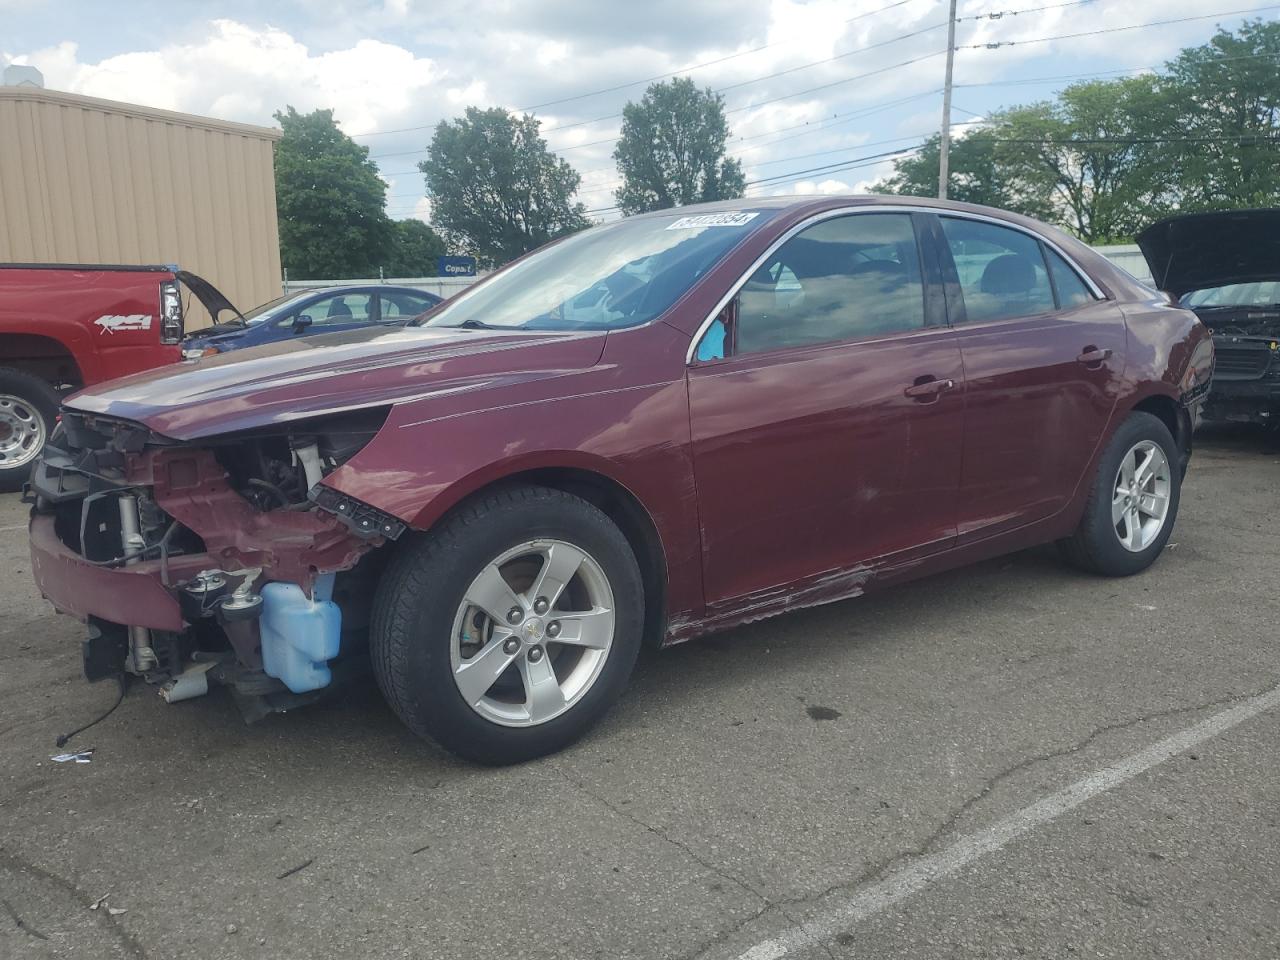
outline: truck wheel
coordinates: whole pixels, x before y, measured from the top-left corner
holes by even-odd
[[[57,392],[44,380],[20,370],[0,367],[0,493],[19,490],[30,474],[32,466],[54,428],[60,402]]]
[[[639,567],[626,539],[606,515],[582,499],[552,488],[524,487],[492,493],[457,511],[436,530],[404,545],[381,580],[375,598],[370,640],[375,676],[386,699],[406,725],[464,758],[488,764],[517,763],[558,750],[575,741],[597,723],[625,688],[641,645],[645,601]]]
[[[1125,576],[1144,571],[1162,551],[1172,531],[1178,510],[1182,477],[1177,446],[1166,425],[1158,417],[1142,412],[1134,412],[1120,425],[1101,458],[1080,524],[1074,535],[1058,544],[1069,561],[1085,570],[1107,576]]]

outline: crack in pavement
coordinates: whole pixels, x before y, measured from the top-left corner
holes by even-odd
[[[990,795],[1002,782],[1038,764],[1080,752],[1100,737],[1147,722],[1248,700],[1264,694],[1274,686],[1270,683],[1256,692],[1229,695],[1209,702],[1154,712],[1097,727],[1084,737],[1067,747],[1022,759],[987,778],[982,787],[946,818],[920,843],[909,849],[897,852],[871,865],[854,878],[835,883],[813,894],[774,902],[773,907],[794,926],[801,926],[786,912],[786,908],[812,904],[842,890],[851,891],[881,878],[902,862],[924,856],[932,852],[942,839],[950,835],[956,826],[971,809]],[[745,919],[713,938],[698,950],[687,955],[691,959],[705,957],[711,949],[728,941],[765,912]],[[821,947],[828,957],[833,956],[829,945],[823,940],[813,945]]]
[[[0,866],[38,878],[61,888],[72,895],[76,903],[87,906],[94,899],[70,881],[30,861],[13,851],[0,848]],[[98,925],[111,932],[129,954],[141,960],[146,960],[146,953],[139,942],[112,917],[107,910],[94,912]]]
[[[44,941],[48,941],[49,937],[41,932],[33,926],[24,921],[14,908],[6,899],[0,898],[0,905],[13,921],[17,929],[31,937]]]
[[[731,883],[760,902],[759,908],[748,917],[739,922],[738,929],[772,909],[776,909],[786,920],[793,924],[797,922],[786,910],[785,905],[774,902],[751,885],[724,869],[712,863],[683,842],[671,836],[656,826],[622,808],[604,796],[591,789],[584,783],[574,778],[558,764],[552,763],[551,768],[574,788],[619,816],[655,835],[665,842],[678,849],[709,872]],[[708,949],[716,943],[715,938],[702,949]],[[830,957],[829,950],[823,945]]]

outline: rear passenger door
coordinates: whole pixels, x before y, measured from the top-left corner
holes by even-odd
[[[963,468],[960,476],[958,527],[959,543],[977,540],[1052,516],[1068,503],[1110,419],[1124,362],[1126,339],[1124,318],[1114,303],[1099,298],[1078,271],[1059,252],[1028,231],[992,221],[950,215],[937,217],[936,225],[944,272],[949,275],[949,307],[964,365],[966,389]]]

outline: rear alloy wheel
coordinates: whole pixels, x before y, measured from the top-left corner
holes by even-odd
[[[521,762],[562,748],[580,737],[600,719],[624,689],[639,652],[645,601],[638,565],[626,539],[608,517],[588,502],[559,490],[526,486],[488,494],[457,511],[429,533],[402,545],[378,587],[370,638],[375,675],[388,702],[410,728],[468,759],[494,764]]]
[[[39,378],[18,370],[0,368],[0,491],[17,491],[26,480],[55,424],[59,402],[57,394],[52,387]]]
[[[1171,533],[1178,509],[1182,471],[1172,466],[1179,462],[1175,443],[1166,425],[1159,418],[1144,412],[1134,412],[1120,426],[1102,456],[1079,528],[1072,537],[1059,543],[1068,559],[1081,568],[1104,575],[1119,576],[1134,574],[1147,568],[1163,549]]]
[[[1142,440],[1133,446],[1123,457],[1115,478],[1112,500],[1111,513],[1116,533],[1122,546],[1131,552],[1139,553],[1154,542],[1164,528],[1170,504],[1171,473],[1169,462],[1160,446],[1151,440]]]

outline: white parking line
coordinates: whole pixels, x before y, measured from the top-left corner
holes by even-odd
[[[21,524],[17,525],[0,527],[0,533],[10,532],[25,531],[28,529],[26,524]]]
[[[739,960],[776,960],[799,948],[825,941],[917,892],[932,883],[955,872],[984,855],[999,850],[1023,834],[1066,813],[1094,797],[1251,718],[1280,705],[1280,686],[1244,701],[999,820],[986,829],[962,838],[944,850],[920,858],[884,879],[852,892],[844,901],[833,906],[822,916],[754,946],[739,955]]]

